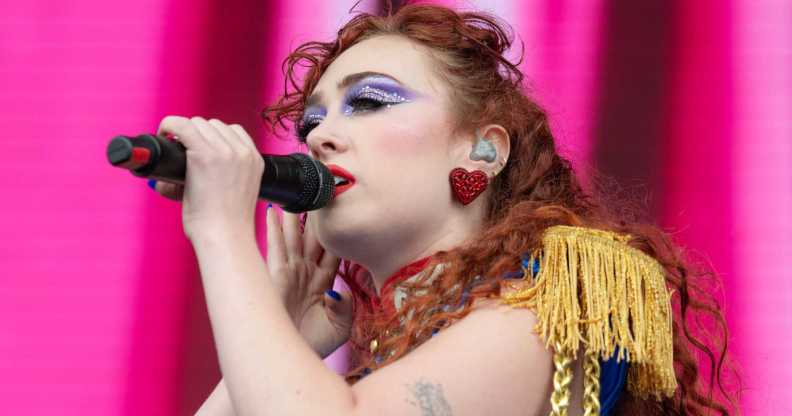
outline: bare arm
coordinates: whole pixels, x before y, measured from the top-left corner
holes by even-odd
[[[207,399],[196,412],[194,416],[236,416],[227,390],[223,379],[222,378]]]
[[[237,416],[248,414],[353,415],[371,415],[460,416],[488,414],[506,415],[547,414],[548,399],[552,390],[552,355],[533,331],[538,320],[531,311],[503,306],[478,307],[468,315],[399,360],[373,373],[350,388],[339,375],[328,369],[295,327],[269,280],[247,277],[266,275],[266,268],[254,244],[236,239],[206,237],[195,244],[207,296],[207,301],[227,390]],[[300,363],[298,372],[292,363]]]
[[[552,378],[553,363],[551,351],[547,350],[539,337],[532,332],[537,321],[533,311],[500,305],[485,299],[468,315],[442,331],[405,356],[365,377],[353,386],[356,400],[354,410],[348,415],[359,416],[375,415],[390,416],[402,415],[417,416],[461,416],[490,415],[507,416],[546,415],[550,413],[550,395],[553,389]],[[573,393],[570,416],[578,415],[580,398]]]
[[[549,396],[552,390],[552,359],[539,338],[531,333],[536,321],[533,312],[495,305],[478,310],[440,333],[402,359],[370,375],[354,386],[357,405],[351,415],[372,415],[459,416],[488,413],[503,415],[534,414],[549,414]],[[222,379],[195,416],[236,416],[225,383]],[[582,392],[581,373],[577,362],[572,391],[572,404],[569,414],[577,414]]]
[[[224,379],[221,379],[215,388],[197,411],[194,416],[236,416],[230,398]],[[317,346],[313,349],[319,353]],[[323,360],[327,356],[322,356]]]

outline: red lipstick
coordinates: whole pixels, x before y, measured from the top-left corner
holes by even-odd
[[[342,181],[336,180],[335,192],[334,198],[338,196],[350,188],[354,185],[356,181],[354,176],[339,166],[332,164],[327,164],[326,166],[330,171],[333,176],[338,178]]]

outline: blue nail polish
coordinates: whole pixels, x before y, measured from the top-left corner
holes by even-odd
[[[149,179],[148,181],[148,185],[151,189],[155,189],[155,184],[156,186],[157,181],[153,179]]]
[[[341,301],[341,297],[339,293],[331,289],[327,291],[326,290],[326,294],[332,298],[337,301]]]
[[[268,211],[271,207],[272,209],[272,203],[268,203],[267,208]]]

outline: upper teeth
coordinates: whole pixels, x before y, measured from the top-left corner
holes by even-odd
[[[335,185],[339,185],[340,183],[344,183],[348,181],[346,178],[343,178],[338,176],[334,176],[335,184]]]

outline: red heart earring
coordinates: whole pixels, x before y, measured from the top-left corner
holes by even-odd
[[[471,202],[487,188],[489,180],[486,174],[482,170],[477,170],[470,172],[463,168],[457,167],[452,170],[449,176],[451,187],[453,192],[456,197],[464,206]]]

